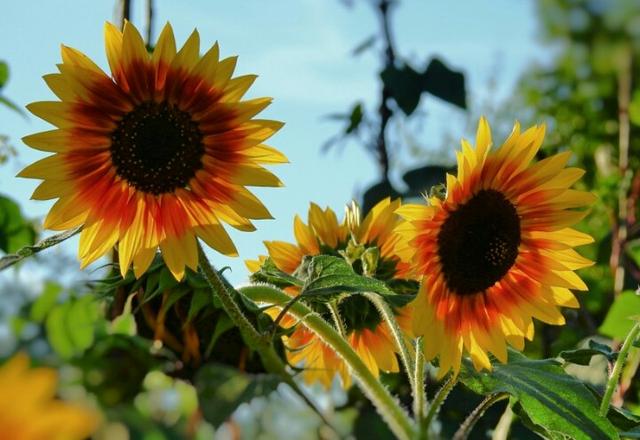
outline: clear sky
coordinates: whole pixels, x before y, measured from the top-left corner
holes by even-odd
[[[275,102],[260,116],[287,122],[285,126],[269,143],[286,153],[291,163],[272,168],[285,184],[284,188],[254,189],[276,219],[256,222],[258,230],[252,234],[229,229],[242,257],[231,259],[210,253],[216,266],[232,266],[231,280],[236,283],[246,280],[247,273],[242,261],[264,252],[262,240],[293,240],[292,217],[299,212],[305,219],[309,201],[334,208],[341,215],[345,204],[377,179],[377,168],[372,158],[356,145],[348,145],[342,153],[320,154],[320,146],[341,127],[327,120],[326,114],[346,111],[354,101],[362,100],[370,109],[377,105],[379,56],[376,52],[368,52],[356,58],[351,57],[351,50],[376,31],[378,23],[366,0],[353,0],[354,6],[348,9],[340,0],[253,0],[231,1],[192,0],[155,0],[155,35],[166,21],[171,21],[180,45],[195,27],[200,31],[203,50],[218,40],[223,55],[239,55],[237,74],[254,73],[260,75],[249,96],[272,96]],[[488,2],[469,0],[450,2],[402,0],[392,17],[398,53],[422,68],[430,56],[438,55],[453,68],[465,72],[470,100],[497,100],[510,94],[519,75],[533,60],[544,61],[549,51],[537,42],[533,1],[495,0]],[[107,65],[103,47],[103,23],[114,18],[115,2],[107,0],[22,0],[3,3],[0,18],[0,59],[9,62],[11,77],[4,93],[20,106],[36,101],[55,99],[40,76],[55,71],[55,64],[60,62],[59,46],[63,43],[83,51],[106,70]],[[8,134],[19,153],[18,157],[0,168],[0,191],[18,200],[29,217],[41,219],[53,203],[28,200],[38,181],[14,178],[21,167],[45,155],[25,146],[19,139],[24,135],[49,129],[47,123],[31,116],[25,119],[0,106],[0,134]],[[423,99],[421,143],[436,146],[443,132],[470,137],[467,119],[477,117],[438,103],[435,98]],[[132,20],[140,29],[144,27],[143,0],[133,0],[135,9]],[[497,91],[489,91],[488,82],[497,75]],[[68,247],[73,252],[77,242]]]

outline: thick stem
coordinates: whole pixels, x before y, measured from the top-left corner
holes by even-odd
[[[507,405],[494,430],[492,436],[492,440],[508,440],[510,431],[514,418],[514,414],[512,410],[510,405]]]
[[[488,396],[474,409],[460,426],[452,438],[452,440],[466,440],[477,422],[484,414],[486,410],[496,403],[509,397],[508,393],[497,393]]]
[[[54,246],[81,232],[82,227],[78,227],[46,238],[31,246],[25,246],[13,254],[9,254],[1,258],[0,259],[0,271],[5,269],[17,263],[22,260],[50,247]]]
[[[154,0],[146,0],[146,22],[147,26],[146,31],[146,42],[149,47],[152,44],[153,32],[153,26],[154,4]]]
[[[457,382],[457,376],[450,375],[437,393],[432,402],[429,408],[427,415],[423,420],[421,428],[421,432],[426,432],[430,426],[441,406],[444,402],[446,398]]]
[[[368,292],[361,294],[371,301],[377,309],[383,319],[387,324],[395,341],[396,347],[400,353],[400,357],[411,386],[414,395],[416,394],[415,375],[413,361],[413,357],[410,353],[405,336],[400,328],[393,312],[391,308],[381,296],[375,293]]]
[[[388,101],[391,97],[391,92],[383,83],[381,92],[380,105],[378,111],[380,119],[380,125],[376,141],[376,149],[382,173],[383,180],[388,181],[390,164],[386,134],[388,124],[394,113],[388,105]],[[380,0],[377,7],[380,17],[385,44],[384,57],[385,68],[394,66],[395,62],[395,55],[390,27],[389,13],[392,2],[391,0]]]
[[[416,423],[421,427],[421,422],[426,414],[426,404],[425,371],[425,361],[423,353],[424,341],[423,337],[416,338],[415,361],[413,387],[413,410]]]
[[[121,26],[119,27],[123,30],[125,22],[130,20],[131,2],[131,0],[121,0],[121,9],[120,20]]]
[[[640,335],[640,322],[637,322],[633,327],[627,336],[621,348],[609,378],[607,384],[600,408],[600,414],[603,418],[607,415],[613,394],[616,388],[628,354],[635,341]]]
[[[337,432],[321,411],[306,395],[286,370],[286,366],[271,344],[269,337],[263,337],[255,328],[243,313],[234,299],[231,292],[224,282],[220,275],[212,266],[199,242],[198,245],[199,268],[212,289],[212,293],[219,298],[226,313],[238,328],[248,346],[253,350],[257,351],[266,369],[271,373],[279,375],[285,383],[291,387],[318,415],[327,426]],[[288,300],[291,298],[283,293]]]
[[[337,303],[334,301],[332,301],[327,304],[333,319],[335,325],[342,337],[346,337],[347,333],[344,324],[340,315]]]
[[[398,402],[368,369],[362,360],[343,337],[328,323],[305,305],[301,303],[296,303],[290,309],[290,313],[317,335],[338,354],[350,368],[362,390],[374,405],[394,434],[401,439],[410,439],[415,431],[408,414],[400,406]],[[289,302],[289,296],[275,288],[262,286],[250,286],[241,288],[239,292],[256,302],[261,302],[281,306]]]

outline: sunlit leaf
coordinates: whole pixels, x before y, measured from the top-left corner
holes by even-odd
[[[625,291],[616,297],[603,322],[599,329],[600,333],[613,339],[619,340],[623,340],[629,332],[634,324],[632,317],[640,313],[640,296],[632,291]]]
[[[518,402],[513,410],[521,409],[523,415],[547,438],[559,439],[567,437],[577,439],[618,439],[618,434],[609,420],[599,416],[599,403],[583,383],[566,373],[559,363],[552,359],[538,360],[529,359],[515,350],[510,350],[508,364],[495,363],[492,372],[477,372],[468,360],[464,362],[460,377],[463,383],[477,393],[486,395],[501,392],[509,393]]]

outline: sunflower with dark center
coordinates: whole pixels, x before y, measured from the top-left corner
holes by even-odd
[[[400,206],[400,200],[392,201],[388,198],[378,203],[363,220],[356,204],[349,206],[344,220],[339,224],[336,214],[329,208],[323,210],[315,204],[310,205],[307,225],[296,215],[294,222],[295,243],[272,241],[264,242],[270,257],[279,269],[292,275],[303,261],[303,257],[325,254],[343,257],[352,263],[354,271],[389,282],[398,279],[410,278],[409,249],[394,229],[402,220],[394,213]],[[397,372],[399,367],[396,355],[397,350],[389,329],[369,300],[358,294],[350,295],[338,302],[337,309],[346,333],[346,339],[374,375],[378,376],[380,371]],[[329,388],[335,376],[339,375],[345,388],[350,386],[351,379],[348,367],[329,346],[325,344],[310,330],[287,314],[279,324],[285,328],[296,327],[291,334],[283,338],[289,363],[304,367],[303,377],[307,383],[319,382]],[[411,307],[403,307],[395,310],[400,327],[409,335],[411,331]],[[376,264],[366,268],[362,261],[362,252],[375,248],[380,253]],[[251,272],[257,272],[267,257],[262,255],[258,260],[247,261],[247,266]],[[316,311],[330,322],[334,322],[334,318],[325,305],[318,305]],[[284,290],[293,297],[299,294],[298,287],[289,287]],[[267,311],[274,319],[281,310],[272,308]]]
[[[591,236],[570,228],[587,214],[587,210],[576,210],[594,203],[594,194],[569,189],[585,172],[579,168],[565,168],[570,156],[570,152],[562,152],[538,162],[533,161],[544,139],[545,126],[534,126],[521,133],[517,123],[509,137],[499,149],[491,151],[491,135],[488,123],[483,117],[478,124],[475,149],[463,139],[461,152],[457,152],[458,176],[447,175],[447,191],[444,200],[434,197],[428,200],[429,205],[404,205],[397,212],[408,220],[399,230],[412,250],[414,269],[422,278],[420,292],[414,303],[413,331],[418,335],[425,335],[425,355],[429,360],[439,355],[440,377],[451,370],[458,374],[463,351],[469,354],[476,369],[491,369],[489,352],[502,362],[507,362],[507,344],[522,351],[525,338],[531,340],[534,334],[533,317],[549,324],[562,325],[565,321],[558,307],[580,307],[571,290],[588,290],[574,271],[592,265],[572,248],[594,242]]]
[[[272,218],[268,211],[245,186],[281,186],[280,180],[260,165],[287,162],[286,157],[263,142],[283,126],[280,122],[253,118],[271,102],[270,98],[241,100],[255,79],[255,75],[232,77],[237,57],[220,59],[217,43],[200,57],[198,32],[194,31],[181,49],[177,50],[170,24],[165,26],[152,53],[148,53],[139,32],[128,22],[122,32],[107,22],[105,29],[106,52],[112,75],[108,75],[83,54],[63,45],[59,73],[45,75],[44,80],[61,101],[32,103],[27,107],[32,113],[57,127],[53,130],[27,136],[23,140],[28,146],[55,154],[26,167],[19,176],[44,180],[34,192],[33,198],[39,200],[58,199],[45,219],[44,228],[62,230],[83,226],[78,253],[83,268],[117,245],[120,269],[123,277],[132,263],[137,277],[141,276],[149,266],[159,248],[168,267],[178,280],[184,276],[186,266],[197,270],[197,237],[225,255],[237,255],[236,248],[223,227],[222,221],[242,231],[255,230],[251,220]]]

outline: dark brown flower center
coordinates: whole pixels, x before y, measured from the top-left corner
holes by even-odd
[[[438,234],[438,251],[444,276],[448,289],[457,294],[468,295],[481,292],[492,286],[504,276],[516,261],[521,238],[520,233],[520,220],[514,205],[496,190],[481,190],[465,203],[449,214]]]
[[[186,187],[191,178],[203,167],[202,158],[204,153],[203,138],[197,123],[192,120],[191,115],[168,103],[145,102],[124,116],[112,134],[111,141],[111,158],[117,174],[138,190],[149,193],[158,194],[171,192],[178,188]]]

